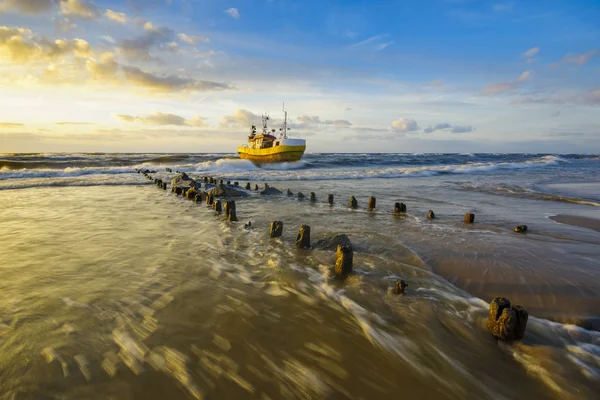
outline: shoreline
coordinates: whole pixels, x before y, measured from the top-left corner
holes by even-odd
[[[578,216],[563,214],[559,214],[554,216],[551,216],[548,218],[555,222],[560,224],[564,224],[577,227],[580,227],[600,232],[600,219],[594,219],[596,218]]]

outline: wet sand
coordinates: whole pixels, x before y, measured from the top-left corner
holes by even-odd
[[[551,216],[550,219],[558,223],[590,229],[600,232],[600,220],[592,218],[571,215],[567,215],[561,214],[562,215]]]

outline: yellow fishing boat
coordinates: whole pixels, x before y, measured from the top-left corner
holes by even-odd
[[[284,162],[296,161],[300,160],[303,155],[306,148],[306,141],[303,139],[295,139],[289,138],[287,132],[289,128],[287,126],[287,111],[284,111],[285,115],[284,121],[280,129],[279,137],[275,137],[276,130],[272,129],[270,133],[267,126],[269,118],[270,117],[264,114],[262,118],[263,126],[262,133],[256,134],[256,126],[251,126],[251,133],[248,139],[248,144],[237,148],[241,159],[248,159],[252,161],[261,163]]]

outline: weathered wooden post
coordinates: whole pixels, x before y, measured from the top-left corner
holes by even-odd
[[[394,210],[394,214],[406,213],[406,205],[403,203],[395,203]]]
[[[356,198],[353,196],[350,197],[349,207],[353,209],[354,209],[358,208],[358,204]]]
[[[235,201],[231,200],[232,201],[226,201],[224,205],[224,212],[227,218],[228,216],[229,218],[229,214],[232,210],[235,213],[236,208]]]
[[[281,237],[283,232],[283,222],[281,221],[273,221],[270,226],[270,237],[273,238]]]
[[[408,284],[403,280],[401,279],[396,282],[395,290],[396,294],[404,294],[406,286],[407,288],[408,286]]]
[[[245,188],[247,190],[251,190],[251,186],[250,182],[247,182]]]
[[[328,194],[327,204],[328,203],[331,207],[334,203],[334,195],[332,194]]]
[[[231,181],[229,179],[227,182],[227,185],[231,185]]]
[[[256,191],[260,190],[259,189],[259,188],[258,184],[255,184],[254,189]]]
[[[351,245],[337,245],[336,256],[335,273],[338,275],[345,275],[351,273],[353,268],[353,249]]]
[[[212,205],[214,201],[214,196],[211,194],[207,194],[206,199],[206,203],[207,205],[212,206]]]
[[[223,179],[219,180],[219,184],[223,184],[225,182],[222,180]]]
[[[205,192],[201,192],[197,194],[196,195],[194,198],[194,202],[196,203],[200,203],[204,201],[205,199]]]
[[[435,215],[433,211],[431,210],[429,210],[427,216],[428,219],[435,219]]]
[[[315,192],[310,192],[309,196],[309,200],[312,202],[316,202],[316,196]]]
[[[162,183],[162,188],[163,190],[167,190],[167,183],[165,182]]]
[[[298,248],[307,249],[311,248],[310,247],[310,226],[306,225],[301,225],[299,229],[299,232],[295,243]]]
[[[370,211],[374,211],[376,208],[376,198],[374,197],[370,197],[369,199],[368,206],[368,210]]]
[[[208,183],[209,181],[208,177],[205,176],[203,179],[204,181],[204,183]]]
[[[304,200],[305,197],[303,193],[300,192],[299,191],[297,196],[299,201],[300,199],[300,201]]]
[[[527,311],[521,306],[511,306],[511,302],[507,299],[502,297],[497,297],[491,301],[489,311],[487,325],[493,336],[498,339],[506,341],[521,340],[525,333],[528,317]]]
[[[220,200],[215,200],[213,203],[213,208],[216,213],[220,214],[222,211],[222,205]]]
[[[234,186],[239,186],[239,182],[235,181],[237,182],[234,182]]]
[[[193,188],[188,189],[188,191],[186,193],[186,197],[189,199],[194,199],[197,194],[197,193],[196,189],[192,187]]]
[[[528,229],[527,225],[519,225],[514,228],[514,231],[518,233],[525,233],[529,230]]]
[[[470,224],[474,223],[475,215],[471,213],[466,213],[464,217],[464,223],[466,224]]]
[[[236,214],[236,210],[234,209],[230,210],[229,209],[228,219],[230,222],[234,222],[238,221]]]
[[[293,196],[293,192],[289,189],[287,189],[287,195],[288,197]]]

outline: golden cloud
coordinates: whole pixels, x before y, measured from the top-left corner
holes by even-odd
[[[178,115],[170,113],[166,113],[156,112],[158,113],[151,114],[144,117],[120,114],[116,115],[117,118],[128,123],[137,123],[161,126],[168,125],[183,126],[204,127],[208,126],[205,118],[198,116],[188,119]]]

